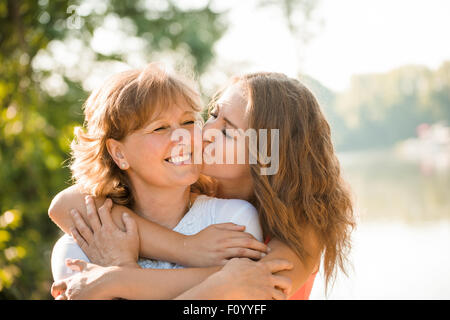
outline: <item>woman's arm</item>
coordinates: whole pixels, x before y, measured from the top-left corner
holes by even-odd
[[[248,259],[232,259],[223,267],[195,268],[165,270],[149,269],[138,269],[126,267],[102,267],[79,260],[69,261],[68,266],[80,272],[72,277],[53,283],[51,291],[52,296],[58,299],[112,299],[118,297],[128,299],[267,299],[282,299],[286,297],[283,291],[289,291],[291,283],[288,278],[272,274],[278,271],[293,268],[289,261],[279,260],[273,260],[269,262],[254,262]]]
[[[120,205],[113,205],[111,213],[114,222],[121,230],[125,230],[122,218],[124,212],[128,213],[134,220],[138,226],[140,243],[140,256],[165,261],[170,261],[181,265],[194,267],[205,266],[222,265],[225,259],[233,257],[236,249],[243,249],[242,257],[254,258],[259,257],[267,251],[267,246],[253,238],[250,234],[243,232],[245,228],[231,223],[226,223],[213,225],[192,236],[187,236],[166,228],[141,217],[128,208]],[[70,234],[70,230],[74,225],[70,215],[71,209],[76,209],[89,226],[89,218],[85,194],[80,191],[76,184],[60,192],[53,200],[49,209],[49,216],[64,232]],[[225,238],[234,238],[233,247],[223,247]],[[95,210],[104,203],[105,198],[95,198]]]

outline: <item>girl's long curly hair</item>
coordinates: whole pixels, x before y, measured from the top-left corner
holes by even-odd
[[[289,246],[303,261],[309,254],[305,244],[305,237],[311,236],[311,230],[322,249],[323,267],[327,288],[330,281],[335,278],[338,267],[346,274],[346,264],[351,246],[350,235],[355,226],[351,194],[341,175],[340,166],[332,144],[330,127],[316,99],[310,90],[297,80],[280,73],[260,72],[233,78],[232,83],[241,85],[247,100],[247,108],[246,113],[249,123],[248,127],[256,130],[263,129],[279,129],[279,169],[275,175],[260,175],[262,163],[250,164],[250,168],[254,187],[254,204],[259,213],[264,235],[276,238]],[[270,134],[266,149],[271,151]]]

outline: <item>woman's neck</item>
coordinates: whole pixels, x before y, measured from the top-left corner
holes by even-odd
[[[254,196],[254,192],[253,185],[251,177],[247,178],[239,179],[219,179],[218,181],[217,192],[216,197],[227,199],[239,199],[246,200],[251,202]]]
[[[183,187],[163,188],[149,185],[142,181],[133,181],[133,192],[135,203],[132,209],[139,215],[149,220],[171,229],[175,227],[183,217],[189,208],[190,200],[190,187]]]

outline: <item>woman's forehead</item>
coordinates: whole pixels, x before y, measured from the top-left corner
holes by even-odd
[[[161,105],[157,107],[157,111],[152,114],[151,121],[157,121],[163,119],[167,120],[177,116],[183,116],[189,114],[195,115],[199,113],[191,107],[193,106],[186,102],[178,100],[163,106]]]

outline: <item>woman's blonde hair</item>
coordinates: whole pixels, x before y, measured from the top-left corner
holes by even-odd
[[[260,72],[232,78],[231,84],[240,84],[248,101],[247,107],[248,127],[256,130],[265,129],[279,129],[279,171],[273,175],[260,175],[262,165],[260,161],[250,166],[254,189],[254,197],[252,201],[259,213],[261,223],[265,236],[273,237],[290,246],[303,262],[309,254],[304,241],[312,233],[323,253],[323,266],[327,285],[335,277],[337,266],[346,274],[345,264],[351,246],[350,234],[355,225],[350,191],[341,176],[339,163],[332,144],[330,128],[314,95],[302,83],[281,73]],[[223,90],[222,89],[214,96],[212,106]],[[271,151],[270,134],[267,148]],[[260,159],[256,150],[256,159]]]
[[[71,145],[72,156],[70,168],[72,172],[72,178],[82,191],[95,196],[109,196],[115,203],[131,207],[135,204],[128,175],[118,167],[109,153],[106,142],[110,138],[120,141],[130,134],[146,125],[161,113],[180,103],[187,103],[197,114],[201,109],[201,101],[198,93],[188,80],[165,70],[160,64],[152,63],[142,69],[126,71],[113,76],[91,94],[83,106],[85,115],[84,128],[75,127],[75,137]],[[207,186],[202,177],[194,188],[201,191]]]

